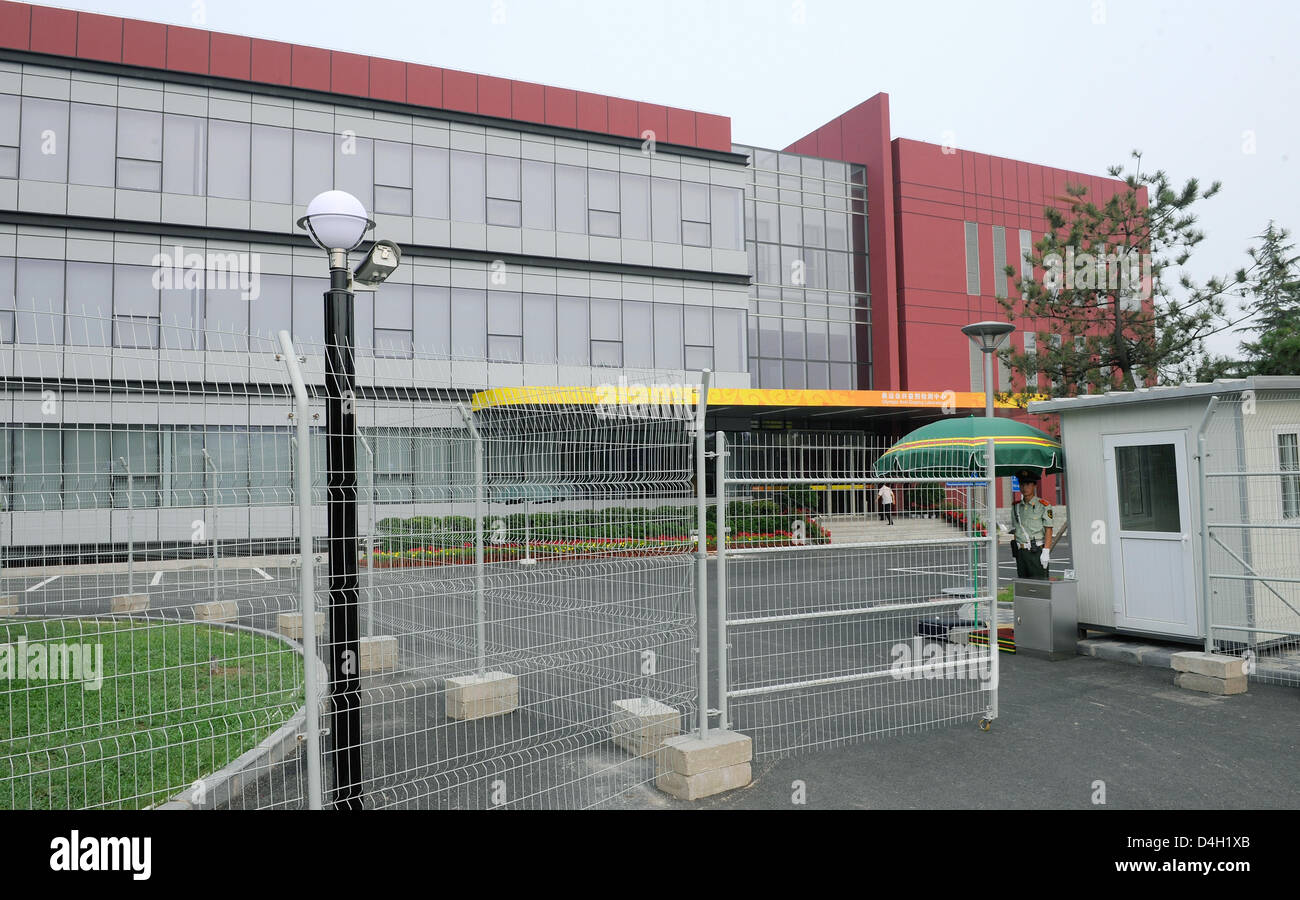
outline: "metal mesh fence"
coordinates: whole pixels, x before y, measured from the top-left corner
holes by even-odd
[[[1211,649],[1246,657],[1252,679],[1276,683],[1300,685],[1300,391],[1249,390],[1214,398],[1203,427],[1204,445],[1202,465],[1204,590],[1208,595],[1208,630]]]
[[[311,794],[306,750],[304,642],[299,469],[311,472],[309,571],[315,586],[315,681],[321,685],[321,754],[325,800],[334,800],[359,757],[361,805],[457,808],[578,807],[607,803],[655,777],[651,756],[612,742],[623,702],[653,700],[693,717],[692,454],[687,435],[690,391],[653,373],[622,372],[617,385],[593,384],[579,396],[520,384],[518,366],[407,354],[356,357],[356,386],[344,397],[325,376],[325,347],[305,342],[294,348],[307,389],[308,438],[301,442],[287,363],[275,338],[222,331],[210,320],[200,334],[156,323],[132,323],[61,314],[49,342],[0,347],[6,420],[0,452],[0,808],[147,807],[171,801],[195,807],[302,808]],[[330,470],[356,473],[359,513],[348,540],[328,541]],[[354,547],[360,574],[349,600],[359,633],[347,633],[329,600],[347,587],[330,563]],[[357,418],[358,440],[342,467],[339,441],[324,428],[331,399]],[[330,709],[360,708],[361,732],[340,734]],[[354,646],[348,690],[342,690],[333,661]],[[511,385],[475,395],[466,385]],[[481,684],[492,672],[510,676],[499,684]]]
[[[0,347],[4,425],[0,446],[0,808],[139,808],[178,799],[199,806],[227,803],[238,781],[250,805],[278,806],[303,793],[296,773],[274,763],[293,749],[302,724],[304,670],[297,644],[276,621],[297,608],[298,560],[292,553],[293,458],[285,373],[267,339],[207,330],[208,351],[193,353],[184,331],[59,313],[61,332],[47,342]],[[27,313],[53,329],[53,317]]]
[[[954,721],[996,717],[996,669],[986,639],[995,591],[987,526],[987,479],[964,464],[919,480],[870,476],[871,464],[888,446],[855,436],[826,435],[772,438],[760,435],[729,435],[719,481],[726,504],[723,527],[728,531],[721,578],[725,592],[726,714],[733,728],[753,736],[756,755],[784,754]]]

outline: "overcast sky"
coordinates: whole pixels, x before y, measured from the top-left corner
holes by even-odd
[[[1197,205],[1206,240],[1194,252],[1191,274],[1229,273],[1246,262],[1245,249],[1271,218],[1287,229],[1300,229],[1300,52],[1300,4],[1292,2],[1138,2],[1134,0],[955,0],[941,3],[814,0],[592,0],[368,0],[358,3],[245,0],[100,0],[49,4],[312,45],[513,78],[728,115],[734,141],[779,149],[879,91],[890,93],[893,135],[941,143],[949,133],[961,148],[1096,174],[1141,148],[1146,168],[1164,168],[1179,184],[1189,176],[1224,182],[1220,195]],[[1232,352],[1240,336],[1224,335],[1210,345],[1218,352]]]

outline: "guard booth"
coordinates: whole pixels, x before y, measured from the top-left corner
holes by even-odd
[[[1300,682],[1300,376],[1253,377],[1030,403],[1031,414],[1059,414],[1063,447],[1071,468],[1066,488],[1071,521],[1073,564],[1077,572],[1079,625],[1084,627],[1204,645],[1208,651],[1250,654],[1283,675],[1282,680]]]

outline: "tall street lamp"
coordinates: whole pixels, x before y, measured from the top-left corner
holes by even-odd
[[[330,284],[324,295],[327,464],[327,540],[329,575],[329,657],[332,749],[328,762],[333,776],[335,809],[361,809],[361,709],[359,683],[360,652],[359,643],[355,361],[355,297],[352,289],[356,284],[372,287],[384,281],[398,265],[400,250],[389,241],[377,241],[354,273],[348,269],[348,253],[358,247],[374,224],[360,201],[345,191],[331,190],[315,196],[297,223],[328,256]]]
[[[971,339],[984,355],[984,374],[985,416],[991,419],[994,414],[993,389],[994,385],[993,378],[992,356],[999,348],[1007,336],[1015,330],[1011,324],[1005,322],[989,321],[982,321],[965,326],[960,330]]]

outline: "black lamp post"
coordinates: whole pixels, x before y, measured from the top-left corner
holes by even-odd
[[[337,809],[361,809],[361,723],[358,570],[354,301],[347,258],[374,225],[359,200],[343,191],[331,190],[314,197],[298,224],[329,257],[330,285],[324,296],[327,463],[327,529],[329,612],[328,664],[331,704],[328,767],[333,783],[332,805]]]

